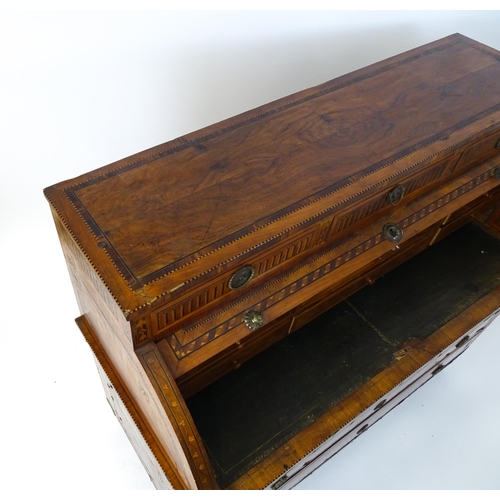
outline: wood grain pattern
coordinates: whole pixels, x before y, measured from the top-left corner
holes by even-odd
[[[500,52],[456,34],[266,105],[46,189],[80,311],[78,325],[95,354],[107,396],[158,488],[218,489],[214,466],[184,400],[232,370],[240,369],[241,365],[311,320],[475,217],[492,234],[500,235]],[[492,318],[491,313],[500,307],[500,291],[496,289],[417,345],[409,342],[396,352],[392,364],[307,426],[263,456],[229,488],[241,489],[289,487],[355,437],[458,354]],[[247,285],[232,291],[227,284],[235,271],[246,264],[254,266],[255,275]],[[264,327],[251,332],[243,320],[249,310],[263,313]],[[384,235],[384,224],[395,223],[404,231],[402,241],[390,242]],[[388,193],[397,186],[404,187],[405,195],[398,205],[389,204]]]
[[[304,288],[334,272],[354,259],[361,261],[358,265],[363,266],[375,257],[364,257],[365,253],[382,243],[388,244],[382,232],[384,222],[378,221],[368,238],[353,239],[351,244],[342,245],[338,251],[328,250],[329,257],[323,258],[326,262],[322,265],[310,269],[302,263],[305,272],[297,273],[295,278],[284,282],[283,288],[276,282],[274,287],[275,291],[259,294],[255,292],[247,293],[241,301],[243,308],[232,308],[236,313],[224,315],[224,309],[211,324],[204,317],[201,327],[195,326],[177,332],[169,336],[167,341],[178,360],[182,360],[202,349],[207,350],[210,344],[235,329],[243,326],[244,316],[248,310],[263,312],[287,299],[294,294],[299,294]],[[392,215],[392,220],[406,231],[414,224],[424,221],[418,233],[424,230],[425,226],[436,222],[428,215],[444,210],[452,201],[456,207],[462,196],[486,182],[493,181],[491,187],[488,183],[488,189],[498,184],[493,175],[496,161],[477,168],[475,175],[459,178],[454,181],[457,187],[440,187],[434,194],[428,193],[420,204],[413,203],[408,207],[402,207]],[[179,365],[174,368],[171,364],[174,374],[179,375],[187,370]],[[284,306],[279,310],[283,313],[291,307]],[[217,350],[210,350],[210,357],[216,354]],[[265,288],[270,289],[269,284]],[[252,334],[248,330],[247,335]]]
[[[46,194],[62,217],[78,229],[78,238],[91,262],[101,270],[101,276],[124,312],[132,317],[143,308],[155,303],[159,306],[178,296],[188,287],[198,287],[236,269],[247,260],[316,223],[330,210],[337,212],[358,200],[418,173],[429,159],[437,163],[453,152],[461,153],[464,146],[500,128],[500,55],[457,34],[445,39],[276,102],[103,168],[46,190]]]

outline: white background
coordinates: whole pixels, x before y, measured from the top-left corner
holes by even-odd
[[[0,469],[1,490],[19,491],[31,488],[50,494],[86,490],[121,490],[153,488],[107,404],[91,355],[73,320],[79,315],[43,188],[257,106],[455,32],[500,49],[500,12],[369,12],[309,11],[197,12],[28,12],[0,13],[0,255],[3,268],[1,275],[1,440],[3,463]],[[500,432],[498,423],[500,392],[500,325],[498,320],[464,355],[300,485],[312,489],[496,489],[500,487]]]

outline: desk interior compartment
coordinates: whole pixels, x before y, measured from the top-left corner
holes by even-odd
[[[443,327],[458,315],[463,315],[487,294],[497,294],[490,302],[498,308],[498,290],[500,286],[500,240],[478,225],[470,223],[361,290],[216,382],[187,400],[187,404],[205,445],[221,487],[228,487],[242,475],[303,430],[314,425],[319,419],[406,355],[440,332]],[[283,468],[293,465],[284,463]]]

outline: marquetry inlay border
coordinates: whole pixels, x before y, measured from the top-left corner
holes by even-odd
[[[199,487],[203,489],[218,489],[214,474],[204,446],[193,421],[174,383],[164,362],[155,345],[151,344],[144,347],[136,352],[148,376],[161,400],[170,420],[175,427],[176,433],[191,466],[191,470]]]
[[[480,51],[481,47],[460,36],[453,36],[447,41],[423,51],[389,62],[377,64],[375,68],[371,67],[356,72],[354,77],[336,79],[323,85],[279,101],[274,107],[258,108],[255,113],[245,114],[245,117],[233,120],[220,128],[213,128],[187,140],[182,138],[168,143],[164,149],[140,158],[102,174],[96,175],[67,188],[63,191],[99,242],[102,249],[108,256],[132,290],[136,290],[214,252],[245,235],[273,222],[300,208],[314,202],[315,197],[322,198],[349,183],[347,180],[328,187],[307,200],[273,214],[251,227],[244,228],[227,238],[199,250],[195,254],[186,256],[181,259],[144,276],[135,276],[94,220],[78,197],[78,191],[93,184],[192,147],[198,148],[203,147],[201,141],[217,137],[230,131],[276,114],[321,96],[334,92],[347,86],[409,63],[423,57],[457,44],[466,44]],[[359,174],[363,177],[433,143],[434,143],[500,109],[500,105],[468,118],[442,132],[406,149],[398,154],[372,165]],[[482,51],[499,60],[499,56],[494,51]],[[404,169],[409,173],[416,165]]]

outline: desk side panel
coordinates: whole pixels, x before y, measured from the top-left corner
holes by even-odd
[[[199,489],[173,427],[146,374],[133,349],[130,332],[130,325],[123,315],[121,317],[110,310],[107,304],[113,298],[102,298],[102,290],[98,290],[89,276],[93,271],[83,254],[59,219],[57,213],[53,215],[80,311],[93,331],[102,351],[106,353],[116,372],[128,390],[137,410],[144,416],[144,420],[150,423],[152,433],[159,446],[165,451],[165,463],[161,464],[167,474],[170,483],[177,489]]]

